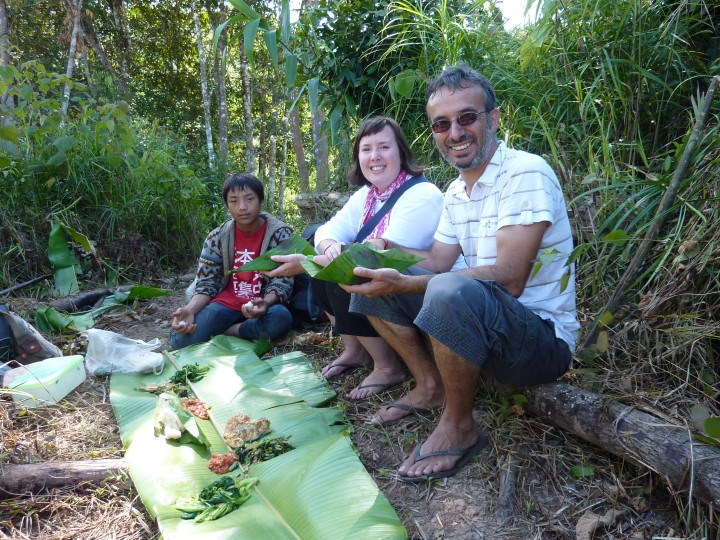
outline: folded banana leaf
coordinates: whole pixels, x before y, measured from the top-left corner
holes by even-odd
[[[280,266],[280,263],[271,260],[270,257],[276,255],[302,254],[307,256],[311,256],[316,254],[315,250],[306,240],[299,236],[293,236],[284,240],[274,248],[268,251],[249,262],[228,272],[228,273],[252,271],[263,271],[272,270]]]
[[[166,540],[186,538],[219,539],[313,539],[358,538],[406,539],[407,534],[392,507],[364,468],[353,448],[347,432],[351,429],[339,407],[323,407],[335,394],[301,353],[295,351],[262,362],[252,351],[254,344],[237,338],[219,336],[210,342],[183,349],[174,354],[174,360],[180,366],[193,363],[214,365],[205,377],[192,385],[196,395],[209,406],[210,421],[197,419],[197,425],[210,444],[209,449],[201,445],[171,443],[153,435],[153,412],[156,396],[136,389],[145,384],[167,380],[176,369],[169,365],[161,375],[114,374],[111,379],[111,399],[125,447],[129,473],[147,509],[157,520],[162,535]],[[270,420],[271,437],[286,436],[296,449],[250,467],[249,475],[259,479],[245,504],[217,520],[200,523],[180,519],[181,513],[175,506],[178,500],[198,492],[218,477],[206,466],[212,453],[226,453],[228,449],[220,434],[229,418],[238,412]]]
[[[384,251],[376,250],[371,244],[361,243],[356,243],[337,257],[329,264],[324,267],[310,260],[301,261],[301,264],[310,276],[321,280],[350,285],[362,282],[363,279],[353,274],[354,268],[361,267],[373,269],[386,268],[391,268],[401,271],[407,269],[423,259],[417,256],[395,248]]]

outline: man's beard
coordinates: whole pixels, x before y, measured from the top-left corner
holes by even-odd
[[[447,162],[459,171],[470,170],[477,168],[488,162],[494,152],[495,138],[494,134],[491,129],[486,129],[484,135],[485,135],[483,144],[473,156],[471,156],[470,161],[460,162],[452,158],[445,152],[441,152]]]

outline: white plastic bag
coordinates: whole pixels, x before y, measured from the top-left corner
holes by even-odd
[[[160,346],[160,340],[156,338],[149,342],[132,339],[110,331],[91,328],[85,332],[88,338],[88,346],[85,358],[86,367],[92,375],[106,375],[112,373],[153,373],[158,374],[163,371],[164,363],[163,354],[151,351]]]

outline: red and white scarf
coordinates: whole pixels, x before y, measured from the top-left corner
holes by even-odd
[[[384,192],[380,193],[374,185],[371,185],[365,201],[362,213],[360,228],[371,219],[374,214],[378,201],[384,202],[401,186],[410,178],[406,171],[401,170],[398,176],[388,187]],[[385,214],[373,231],[368,235],[367,239],[380,238],[387,228],[392,210]]]

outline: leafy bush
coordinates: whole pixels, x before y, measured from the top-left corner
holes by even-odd
[[[128,271],[132,276],[165,268],[185,267],[196,258],[213,210],[210,200],[215,198],[195,171],[196,165],[186,151],[181,141],[152,122],[133,116],[126,103],[100,103],[82,94],[85,87],[57,74],[49,73],[40,63],[28,62],[18,68],[11,66],[0,69],[0,93],[8,92],[9,99],[0,106],[3,122],[0,132],[0,185],[5,203],[0,211],[0,223],[3,233],[0,243],[5,262],[0,280],[18,280],[37,276],[46,268],[46,247],[51,219],[58,219],[76,228],[95,242],[102,261],[112,261],[113,271]],[[69,83],[73,97],[67,119],[61,116],[62,89]]]

